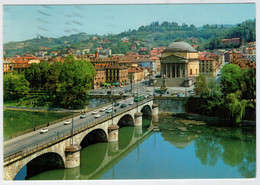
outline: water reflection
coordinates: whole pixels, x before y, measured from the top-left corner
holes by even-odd
[[[195,153],[196,157],[200,160],[201,164],[212,167],[216,166],[221,159],[225,164],[231,167],[236,167],[242,176],[247,178],[251,178],[255,177],[256,173],[256,147],[255,128],[249,127],[238,127],[234,128],[214,127],[201,126],[193,125],[186,125],[181,122],[177,119],[169,118],[170,117],[160,120],[161,129],[162,137],[167,141],[178,148],[184,148],[194,142],[195,149]]]
[[[166,130],[162,130],[162,137],[167,141],[178,148],[184,148],[191,144],[198,136],[198,135],[194,133],[190,133],[175,131]]]

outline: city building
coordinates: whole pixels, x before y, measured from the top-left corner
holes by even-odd
[[[199,57],[199,61],[200,63],[199,67],[200,71],[198,72],[203,73],[213,73],[211,74],[216,75],[217,72],[219,68],[218,63],[215,59],[211,58],[203,57]]]
[[[94,66],[94,68],[96,71],[96,75],[94,77],[93,85],[94,89],[96,89],[100,88],[101,84],[106,82],[106,71],[104,67],[100,66]]]
[[[107,66],[105,67],[106,75],[106,83],[112,83],[110,84],[116,83],[120,83],[120,85],[124,85],[128,80],[128,68],[125,66],[113,65],[109,65],[111,66]]]
[[[144,78],[143,70],[141,68],[135,67],[130,67],[132,68],[128,68],[128,77],[130,81],[130,82],[135,83],[143,80]]]

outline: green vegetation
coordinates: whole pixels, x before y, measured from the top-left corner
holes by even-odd
[[[99,46],[111,49],[114,54],[123,53],[131,51],[137,52],[142,47],[146,47],[149,51],[152,47],[167,46],[172,42],[177,39],[185,40],[191,44],[199,44],[199,50],[209,49],[237,47],[241,44],[222,44],[222,39],[240,38],[245,43],[255,41],[256,36],[255,20],[248,20],[232,27],[223,25],[205,25],[201,28],[196,28],[193,24],[189,25],[185,24],[179,25],[174,22],[165,22],[159,23],[158,21],[146,26],[142,26],[136,30],[135,29],[126,31],[119,34],[111,34],[100,36],[94,35],[98,38],[93,40],[93,35],[88,35],[84,33],[81,33],[59,38],[49,38],[41,37],[21,42],[10,42],[4,45],[4,49],[6,52],[5,57],[20,55],[27,53],[33,53],[40,50],[40,47],[46,47],[50,48],[50,51],[60,51],[62,55],[69,48],[84,50],[85,49],[90,49],[90,53],[94,53]],[[196,38],[197,41],[188,40],[190,37]],[[136,47],[131,48],[132,44]]]
[[[43,124],[47,124],[49,122],[71,115],[71,113],[64,113],[44,112],[40,112],[24,111],[19,111],[7,110],[3,112],[4,116],[3,115],[4,127],[3,125],[4,132],[3,136],[6,137],[17,133],[28,129],[33,128],[33,118],[36,127]]]
[[[8,74],[4,75],[3,83],[4,95],[4,99],[6,100],[17,99],[22,97],[27,93],[29,92],[29,83],[25,78],[24,76],[16,73],[12,74]]]
[[[186,103],[186,111],[200,114],[214,116],[218,116],[224,118],[229,118],[233,124],[241,122],[243,118],[255,120],[256,102],[256,82],[255,69],[246,69],[242,70],[240,67],[233,64],[227,64],[222,69],[221,88],[216,82],[213,76],[208,76],[204,74],[200,74],[195,80],[195,88],[194,90],[197,96],[198,97],[190,97]]]
[[[57,62],[51,65],[47,62],[41,62],[38,64],[32,64],[25,73],[19,74],[8,74],[4,75],[4,101],[13,100],[19,100],[19,105],[40,106],[70,108],[76,109],[81,108],[85,106],[87,102],[87,96],[88,90],[92,88],[93,77],[96,73],[96,72],[92,64],[89,62],[81,60],[76,61],[73,56],[69,55],[66,59],[66,63]]]

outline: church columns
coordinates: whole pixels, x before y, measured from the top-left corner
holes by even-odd
[[[167,64],[165,64],[166,69],[166,73],[165,74],[167,78],[168,76],[168,68]]]
[[[180,64],[180,68],[179,69],[180,73],[180,77],[183,77],[183,68],[182,64]]]
[[[170,78],[172,78],[173,77],[172,73],[172,69],[173,65],[171,62],[170,67]]]
[[[175,64],[175,79],[177,76],[177,64]]]
[[[185,64],[185,76],[188,76],[187,71],[187,66],[189,65]]]

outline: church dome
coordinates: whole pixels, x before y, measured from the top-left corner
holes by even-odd
[[[176,41],[168,45],[168,47],[163,51],[166,52],[196,52],[196,51],[192,46],[185,42],[181,41]]]

